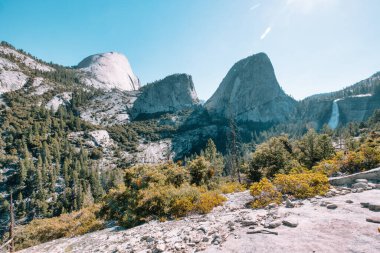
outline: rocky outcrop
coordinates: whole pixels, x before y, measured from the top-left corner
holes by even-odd
[[[133,91],[125,92],[117,90],[113,90],[115,91],[105,93],[100,95],[93,98],[85,105],[80,108],[80,116],[82,119],[95,125],[100,125],[107,126],[119,124],[125,124],[130,122],[130,111],[135,101],[140,93],[139,91]]]
[[[134,103],[131,114],[133,119],[149,117],[166,113],[174,112],[188,108],[190,108],[199,103],[191,76],[186,74],[174,74],[163,79],[147,85],[141,88],[141,93]]]
[[[24,54],[8,46],[0,45],[0,94],[20,89],[26,84],[30,77],[29,72],[35,70],[46,72],[53,71],[54,69],[48,66],[37,61],[31,57]]]
[[[224,119],[234,118],[239,122],[262,123],[272,122],[275,123],[286,121],[294,116],[296,109],[296,101],[284,93],[282,89],[279,85],[276,78],[273,67],[267,55],[263,53],[260,53],[246,58],[236,63],[230,70],[219,86],[217,90],[210,99],[206,102],[205,106],[211,115]]]
[[[102,147],[108,148],[114,146],[114,142],[113,141],[110,137],[108,132],[105,130],[97,130],[89,132],[89,135],[97,146]]]
[[[55,95],[50,101],[49,100],[45,106],[46,109],[50,109],[54,112],[56,112],[61,105],[69,105],[72,98],[72,92],[65,92],[63,93]]]
[[[138,90],[140,86],[139,79],[135,75],[132,70],[129,62],[127,58],[122,54],[114,52],[108,53],[96,54],[86,58],[79,63],[77,67],[80,71],[80,78],[83,83],[90,86],[108,91],[112,89],[117,89],[127,91]]]
[[[354,183],[357,180],[363,179],[368,180],[380,181],[380,168],[376,168],[371,170],[359,173],[352,174],[350,175],[337,177],[333,177],[329,179],[330,184],[335,185],[350,185]]]

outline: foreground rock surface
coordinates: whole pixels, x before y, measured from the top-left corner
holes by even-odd
[[[252,199],[248,192],[238,193],[227,195],[228,199],[224,206],[215,208],[209,215],[195,215],[178,221],[158,222],[152,222],[141,226],[126,230],[115,227],[73,238],[66,238],[53,241],[21,251],[25,253],[66,252],[183,252],[272,252],[337,252],[338,247],[340,252],[380,252],[380,234],[378,230],[379,224],[365,221],[369,217],[378,214],[360,206],[360,202],[371,202],[380,198],[380,190],[370,190],[359,193],[351,193],[325,198],[315,198],[308,200],[296,202],[296,207],[289,209],[283,205],[279,207],[255,210],[247,208],[244,205]],[[281,225],[275,228],[264,229],[264,225],[278,221],[283,224],[292,223],[292,227]],[[336,210],[331,210],[319,204],[327,201],[338,206]],[[345,203],[351,199],[353,203]]]

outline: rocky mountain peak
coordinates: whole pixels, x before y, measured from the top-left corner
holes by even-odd
[[[129,62],[126,56],[120,53],[114,52],[110,52],[108,53],[104,53],[92,55],[82,60],[77,66],[83,75],[81,77],[82,82],[87,85],[106,90],[117,89],[127,91],[138,90],[140,87],[140,82],[137,76],[133,72]]]
[[[229,71],[212,97],[206,102],[205,106],[209,112],[223,118],[229,118],[234,117],[237,121],[244,122],[283,122],[292,116],[295,112],[296,102],[290,97],[286,95],[278,83],[274,71],[272,64],[268,56],[264,53],[258,53],[237,62]]]
[[[163,79],[146,85],[141,88],[141,94],[136,100],[132,109],[133,118],[145,115],[144,116],[173,112],[188,108],[193,106],[199,102],[191,76],[186,74],[174,74],[169,76],[168,76]]]

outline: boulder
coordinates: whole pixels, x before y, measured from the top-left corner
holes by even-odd
[[[368,184],[363,182],[359,182],[354,184],[351,186],[355,189],[360,189],[358,188],[366,189],[368,186]]]
[[[367,217],[366,220],[367,222],[376,223],[380,223],[380,216],[375,216],[377,217]]]
[[[284,219],[282,222],[283,225],[290,227],[297,227],[298,225],[298,221],[296,219],[290,218],[286,218],[288,219]]]
[[[380,203],[369,203],[369,207],[368,205],[369,210],[373,211],[378,212],[380,211]]]
[[[277,221],[273,221],[267,224],[267,227],[272,229],[277,227],[281,226],[282,223],[281,220],[275,220]]]
[[[356,179],[378,180],[379,180],[380,176],[380,168],[376,168],[376,169],[369,170],[364,172],[356,173],[351,175],[336,177],[329,178],[329,181],[331,185],[350,185],[354,183]]]
[[[159,243],[161,244],[157,244],[155,250],[157,252],[164,252],[166,249],[166,245],[163,243]]]
[[[360,203],[363,208],[368,208],[369,207],[369,203],[367,202],[362,202]]]
[[[336,209],[337,207],[337,205],[335,204],[329,204],[325,207],[327,207],[327,209]]]
[[[295,206],[295,204],[291,201],[288,199],[286,199],[286,208],[294,208]]]

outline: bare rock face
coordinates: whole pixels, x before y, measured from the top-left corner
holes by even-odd
[[[58,94],[55,96],[49,101],[47,103],[45,106],[46,109],[50,109],[54,112],[56,112],[59,108],[59,106],[64,105],[68,105],[70,102],[72,98],[72,92],[63,92],[65,93]]]
[[[128,60],[125,55],[119,53],[113,52],[108,53],[96,54],[86,58],[79,63],[77,67],[80,71],[81,76],[81,80],[84,84],[108,91],[109,90],[116,89],[125,91],[129,91],[138,90],[140,86],[139,79],[135,75],[132,70]]]
[[[329,123],[330,128],[335,128],[342,124],[346,124],[350,122],[359,122],[367,120],[373,114],[375,110],[380,108],[380,71],[370,77],[341,90],[335,92],[313,95],[301,101],[299,105],[299,113],[298,117],[311,123],[317,128],[321,128],[323,125]],[[330,124],[333,120],[335,124]]]
[[[80,117],[84,120],[92,124],[97,125],[107,126],[119,124],[125,124],[130,122],[130,110],[132,107],[134,102],[137,98],[140,93],[137,91],[131,91],[125,92],[117,90],[113,90],[115,91],[105,93],[95,97],[86,104],[80,108]]]
[[[21,89],[27,82],[29,78],[29,71],[36,70],[46,72],[53,71],[54,69],[44,64],[37,61],[31,57],[22,53],[15,49],[4,45],[0,45],[0,94]]]
[[[184,109],[190,108],[199,103],[191,76],[186,74],[174,74],[163,79],[147,85],[140,89],[141,93],[134,103],[132,110],[132,119],[148,117],[165,113],[174,112]]]
[[[273,67],[267,55],[263,53],[260,53],[246,58],[236,63],[230,70],[212,97],[206,102],[205,106],[211,115],[224,119],[229,119],[233,117],[239,122],[265,123],[266,122],[283,122],[294,116],[296,108],[296,101],[284,93],[282,89],[279,85],[276,78]]]

